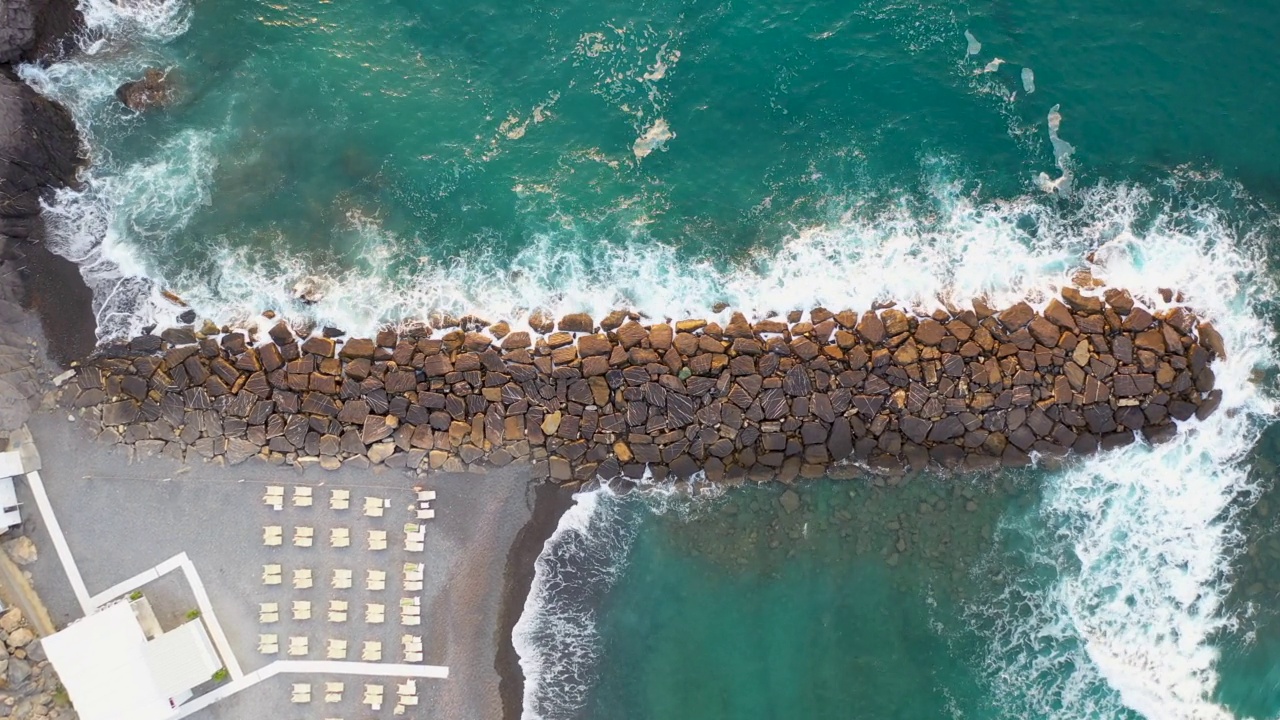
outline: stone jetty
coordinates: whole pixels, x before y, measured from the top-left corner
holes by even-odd
[[[1039,311],[1024,302],[998,311],[977,300],[970,308],[921,315],[890,307],[866,312],[815,310],[753,321],[735,313],[725,326],[699,318],[647,323],[638,315],[618,311],[599,321],[583,314],[531,317],[531,332],[465,319],[378,333],[375,338],[298,337],[282,322],[258,339],[241,332],[200,333],[181,327],[102,347],[63,389],[63,399],[92,419],[103,439],[128,444],[136,456],[161,455],[192,461],[288,463],[477,472],[523,460],[558,484],[623,477],[686,478],[702,471],[710,481],[734,482],[943,468],[976,472],[1029,465],[1034,457],[1094,453],[1142,440],[1157,444],[1173,438],[1179,422],[1212,414],[1221,401],[1210,362],[1226,355],[1220,334],[1183,305],[1150,312],[1124,290],[1084,291],[1069,288]]]

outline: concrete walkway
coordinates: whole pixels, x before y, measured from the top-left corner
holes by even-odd
[[[33,471],[25,476],[57,555],[79,604],[86,616],[96,613],[100,608],[175,570],[182,572],[195,597],[201,616],[228,672],[231,681],[181,706],[174,718],[184,718],[261,682],[285,673],[343,675],[395,678],[449,678],[449,667],[427,665],[363,662],[279,660],[251,673],[245,673],[236,657],[199,574],[185,551],[93,595],[90,594],[58,520],[39,472]],[[0,580],[4,579],[6,557],[0,564]],[[44,616],[50,633],[54,630],[46,612]],[[23,450],[35,454],[34,443]],[[20,578],[22,572],[8,562]],[[32,612],[33,621],[39,614]]]

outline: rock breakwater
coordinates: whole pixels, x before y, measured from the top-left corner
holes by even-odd
[[[1143,439],[1156,444],[1173,438],[1179,421],[1207,417],[1221,403],[1210,362],[1226,355],[1221,336],[1182,305],[1151,313],[1121,289],[1094,295],[1069,288],[1039,311],[1024,302],[997,312],[976,300],[972,308],[919,315],[892,307],[860,313],[820,309],[752,322],[737,313],[724,326],[700,318],[643,324],[640,317],[617,311],[599,322],[583,314],[552,320],[536,313],[528,333],[499,323],[477,330],[412,327],[365,338],[298,337],[282,322],[260,339],[236,331],[208,337],[184,327],[107,346],[79,368],[62,397],[91,417],[104,439],[129,444],[135,454],[239,463],[254,459],[271,463],[381,465],[412,470],[482,471],[488,467],[530,460],[539,474],[561,484],[623,477],[686,478],[703,471],[711,481],[732,482],[925,469],[930,466],[977,471],[1028,465],[1034,457],[1094,453]]]

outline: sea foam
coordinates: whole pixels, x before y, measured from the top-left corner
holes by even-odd
[[[784,306],[864,306],[872,300],[891,296],[920,307],[941,306],[984,294],[999,305],[1025,298],[1044,303],[1084,263],[1096,278],[1131,290],[1152,308],[1166,307],[1161,288],[1174,287],[1224,334],[1230,356],[1214,365],[1224,397],[1222,409],[1205,422],[1186,422],[1174,442],[1154,448],[1139,444],[1046,474],[1042,503],[1030,517],[1008,519],[1003,534],[1030,534],[1024,574],[1004,568],[1005,557],[994,557],[985,572],[1018,575],[1010,587],[972,607],[973,627],[989,643],[985,678],[1011,717],[1112,717],[1127,707],[1150,717],[1230,717],[1209,699],[1216,685],[1214,633],[1231,626],[1221,604],[1230,586],[1229,564],[1239,548],[1233,499],[1251,493],[1243,458],[1276,407],[1255,381],[1256,370],[1275,366],[1272,330],[1258,305],[1273,289],[1262,273],[1265,226],[1244,233],[1210,201],[1186,203],[1202,180],[1189,173],[1172,178],[1159,193],[1128,185],[1100,185],[1080,191],[1069,208],[1032,196],[983,205],[940,190],[939,206],[949,210],[930,220],[904,210],[802,231],[767,259],[739,268],[700,301],[719,296],[760,312],[766,298]],[[555,607],[565,595],[555,574],[569,564],[539,561],[540,577],[526,604],[518,650],[534,672],[526,686],[526,718],[570,717],[574,694],[564,694],[557,679],[567,668],[544,669],[557,656],[537,640],[572,622],[575,641],[588,644],[564,657],[592,663],[598,651],[592,614],[562,614]],[[586,547],[597,528],[606,528],[605,543],[614,550],[617,517],[597,523],[583,516],[601,507],[594,498],[577,506],[557,536]],[[621,566],[626,552],[611,555]]]
[[[1045,479],[1043,503],[1032,516],[1009,519],[1002,531],[1018,547],[1032,548],[1021,559],[1030,568],[1020,583],[974,605],[971,612],[996,628],[986,664],[993,695],[1006,698],[1008,716],[1082,718],[1115,716],[1125,707],[1151,718],[1230,718],[1232,713],[1211,701],[1218,681],[1214,635],[1233,626],[1222,604],[1231,586],[1231,561],[1242,548],[1236,520],[1258,488],[1250,486],[1245,457],[1276,410],[1275,401],[1256,384],[1258,370],[1275,367],[1274,334],[1259,305],[1276,290],[1262,271],[1262,234],[1273,227],[1238,234],[1225,216],[1211,205],[1193,204],[1189,210],[1162,213],[1140,231],[1135,227],[1148,197],[1133,189],[1121,193],[1087,192],[1082,211],[1097,219],[1085,232],[1105,232],[1109,237],[1094,255],[1099,270],[1111,282],[1153,296],[1160,286],[1180,288],[1189,303],[1211,318],[1226,340],[1229,356],[1213,366],[1224,395],[1222,408],[1205,422],[1186,422],[1174,442],[1155,448],[1140,444],[1066,468]],[[991,569],[1009,560],[997,555]]]

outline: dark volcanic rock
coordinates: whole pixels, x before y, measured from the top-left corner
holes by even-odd
[[[0,74],[0,199],[0,234],[23,240],[31,238],[41,199],[50,197],[53,190],[75,184],[77,169],[83,161],[80,143],[73,121],[65,109],[40,95],[27,86]]]

